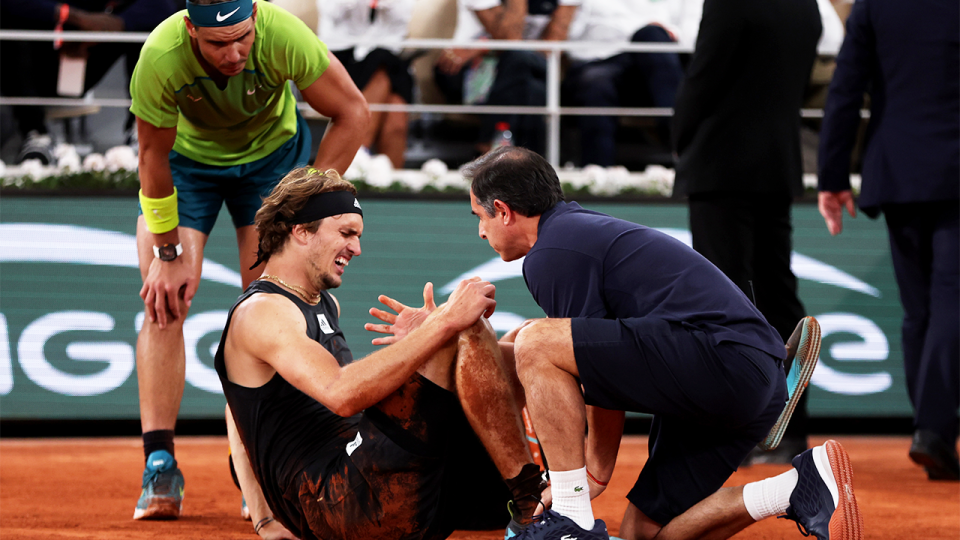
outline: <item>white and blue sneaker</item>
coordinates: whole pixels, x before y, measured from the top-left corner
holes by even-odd
[[[143,475],[141,494],[136,506],[133,519],[176,519],[181,515],[184,490],[184,479],[176,461],[171,454],[164,450],[159,450],[151,453],[147,460]]]
[[[597,519],[592,530],[588,531],[581,528],[574,521],[551,510],[547,510],[542,514],[534,517],[534,521],[513,538],[520,540],[610,540],[604,520]]]
[[[824,445],[809,449],[795,457],[792,463],[798,472],[798,482],[790,498],[790,505],[785,516],[780,517],[796,521],[803,536],[814,536],[819,540],[863,540],[863,520],[854,494],[852,482],[852,469],[849,457],[838,441],[828,440]]]

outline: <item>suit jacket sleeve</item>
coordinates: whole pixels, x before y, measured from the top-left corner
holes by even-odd
[[[860,111],[868,85],[875,76],[878,65],[875,38],[869,15],[868,0],[856,0],[847,22],[847,33],[837,58],[837,65],[830,86],[825,108],[818,153],[818,190],[833,192],[850,190],[850,169],[851,155],[860,122]]]
[[[713,110],[722,99],[725,87],[724,82],[728,72],[735,59],[746,15],[744,3],[740,0],[705,0],[695,50],[678,93],[672,127],[673,148],[678,154],[682,154],[693,138],[699,125]]]

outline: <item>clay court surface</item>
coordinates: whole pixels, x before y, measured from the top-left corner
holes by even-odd
[[[0,538],[5,539],[100,539],[155,538],[167,540],[257,538],[250,523],[239,518],[240,495],[231,482],[227,466],[227,444],[224,437],[182,437],[177,439],[177,456],[187,481],[183,518],[174,522],[136,522],[131,518],[140,487],[143,457],[139,438],[0,440]],[[854,468],[855,492],[865,519],[865,539],[960,539],[960,483],[927,482],[922,471],[908,460],[909,438],[902,437],[835,436],[849,452]],[[613,479],[607,492],[593,502],[597,517],[607,521],[611,533],[616,533],[626,504],[624,497],[646,459],[646,437],[632,436],[625,439]],[[769,518],[739,534],[736,539],[803,539],[793,522]],[[765,465],[742,469],[731,478],[729,485],[741,484],[783,472],[787,466]],[[501,540],[502,532],[461,532],[452,537],[461,540]],[[825,437],[814,437],[811,442],[821,442]]]

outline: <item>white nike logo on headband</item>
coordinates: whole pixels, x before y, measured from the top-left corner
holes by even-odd
[[[216,16],[217,22],[221,22],[227,19],[235,13],[240,9],[239,5],[238,7],[224,16],[223,17],[219,11],[218,12]]]

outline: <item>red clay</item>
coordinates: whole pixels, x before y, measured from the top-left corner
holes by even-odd
[[[26,539],[105,539],[152,538],[172,540],[257,538],[250,522],[240,519],[240,497],[231,480],[227,464],[227,443],[224,437],[182,437],[177,439],[177,456],[187,481],[183,517],[178,521],[146,522],[131,519],[140,488],[143,460],[140,440],[132,438],[19,440],[0,439],[0,536],[3,540]],[[854,472],[854,484],[864,523],[864,538],[880,540],[907,539],[960,539],[960,483],[927,481],[924,472],[907,458],[910,441],[905,437],[831,437],[840,441],[849,455]],[[607,491],[594,502],[595,513],[607,522],[612,534],[617,532],[626,504],[625,496],[647,456],[645,437],[629,437],[624,440],[614,477]],[[803,538],[792,521],[768,519],[747,529],[734,538],[766,540]],[[762,465],[739,470],[727,485],[737,485],[781,473],[789,466]],[[452,537],[459,540],[501,540],[502,532],[461,532]],[[810,442],[821,444],[826,437],[817,437]]]

